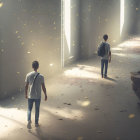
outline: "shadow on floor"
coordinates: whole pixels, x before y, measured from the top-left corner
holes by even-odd
[[[110,77],[106,77],[105,79],[115,82],[116,82],[118,81]]]
[[[60,139],[60,138],[48,135],[45,131],[44,133],[41,127],[37,127],[35,130],[35,132],[33,132],[30,128],[28,131],[29,133],[36,137],[40,140],[52,140],[50,139],[56,140],[64,140],[62,138]]]

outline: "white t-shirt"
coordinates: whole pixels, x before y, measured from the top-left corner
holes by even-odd
[[[33,71],[33,72],[28,73],[26,76],[25,82],[28,82],[29,84],[28,98],[31,99],[41,99],[41,86],[44,82],[44,78],[43,75],[39,74],[35,80],[35,82],[34,79],[38,73],[38,72]],[[33,81],[34,81],[34,85],[33,86]]]
[[[100,58],[103,59],[108,60],[109,58],[110,46],[107,42],[102,42],[105,43],[105,55],[102,57]]]

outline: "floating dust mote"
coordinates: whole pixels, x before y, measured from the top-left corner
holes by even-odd
[[[4,52],[4,49],[1,49],[1,52]]]
[[[3,2],[0,2],[0,8],[3,7]]]
[[[130,119],[134,118],[135,116],[135,114],[131,114],[127,117]]]
[[[20,32],[18,31],[16,31],[16,34]]]
[[[53,65],[51,62],[50,66],[52,67]]]

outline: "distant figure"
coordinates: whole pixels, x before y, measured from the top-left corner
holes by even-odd
[[[111,60],[111,55],[110,46],[107,42],[108,38],[108,36],[106,33],[103,37],[104,40],[100,45],[98,49],[98,56],[102,57],[101,58],[101,77],[104,78],[102,77],[107,78],[108,63],[109,62],[110,64]],[[104,70],[104,65],[105,67],[105,73]]]
[[[44,81],[44,77],[39,73],[37,71],[39,67],[39,62],[37,61],[33,61],[32,63],[32,67],[34,70],[34,71],[27,74],[26,76],[25,83],[26,81],[25,90],[25,98],[28,99],[28,108],[27,117],[28,123],[27,127],[31,126],[31,113],[34,101],[35,103],[35,127],[38,127],[39,125],[38,120],[39,122],[39,113],[41,98],[41,86],[42,88],[42,89],[45,95],[45,102],[47,99],[47,95],[45,86]],[[29,87],[29,92],[28,90]]]

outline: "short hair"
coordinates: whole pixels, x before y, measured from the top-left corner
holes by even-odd
[[[39,68],[39,62],[37,61],[33,61],[32,64],[32,68],[36,70]]]
[[[108,35],[106,33],[104,36],[103,34],[103,39],[106,41],[108,39]]]

